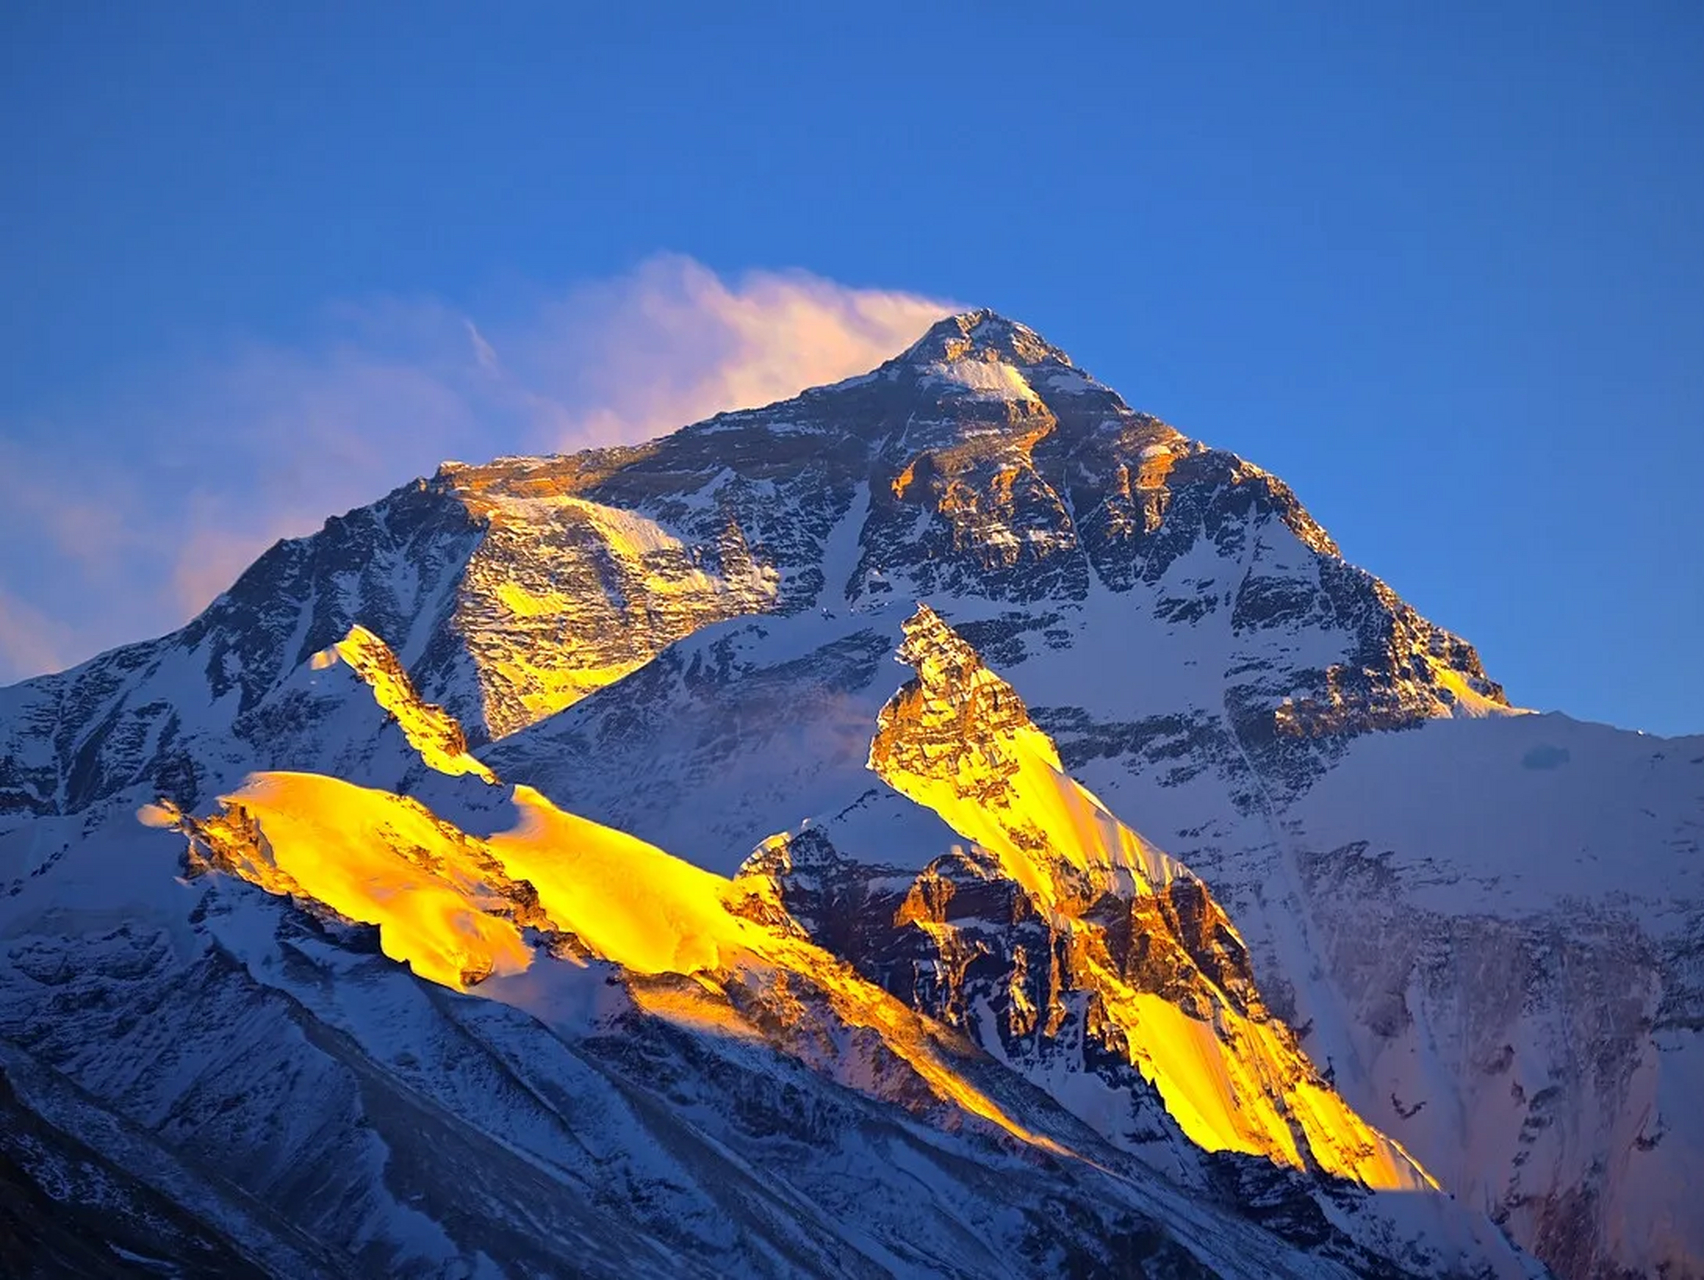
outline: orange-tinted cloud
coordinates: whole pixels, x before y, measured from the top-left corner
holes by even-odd
[[[953,306],[908,294],[850,288],[802,273],[754,272],[731,284],[691,259],[672,256],[653,259],[620,281],[586,289],[548,308],[535,332],[516,335],[515,352],[529,384],[548,389],[560,448],[643,439],[725,409],[755,407],[789,397],[799,391],[867,371],[905,347]],[[597,358],[570,362],[566,376],[552,376],[551,365],[567,351],[595,353]],[[500,340],[493,353],[509,367]]]
[[[64,666],[77,651],[80,639],[73,628],[49,616],[34,606],[0,588],[0,670],[8,669],[23,672],[47,671]]]

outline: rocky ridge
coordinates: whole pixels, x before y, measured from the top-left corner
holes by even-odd
[[[898,793],[932,810],[961,838],[908,881],[891,867],[860,866],[872,810],[895,803],[878,790],[859,797],[857,821],[839,815],[768,842],[740,873],[772,877],[780,900],[871,979],[976,1041],[1102,1130],[1104,1136],[1139,1153],[1157,1142],[1159,1166],[1180,1177],[1177,1152],[1187,1146],[1257,1154],[1275,1163],[1382,1186],[1429,1192],[1435,1184],[1406,1154],[1343,1106],[1283,1025],[1266,1013],[1242,939],[1201,880],[1118,821],[1063,772],[1051,743],[1029,721],[1021,699],[936,615],[924,605],[907,623],[899,655],[918,672],[884,706],[870,751],[870,769]]]

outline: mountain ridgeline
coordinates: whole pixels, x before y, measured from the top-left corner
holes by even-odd
[[[1704,739],[1659,740],[1512,708],[1467,642],[1430,623],[1340,552],[1279,479],[1137,411],[1022,324],[976,311],[947,319],[872,373],[628,448],[456,464],[270,550],[184,629],[0,691],[0,1101],[9,1115],[1,1173],[0,1268],[20,1274],[523,1275],[1275,1275],[1704,1276],[1704,1118],[1692,1104],[1704,1081]]]

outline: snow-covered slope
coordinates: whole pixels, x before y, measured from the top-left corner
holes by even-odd
[[[554,806],[535,791],[489,783],[420,726],[446,728],[445,715],[410,698],[374,639],[356,634],[306,667],[334,671],[333,651],[373,682],[348,694],[390,711],[447,779],[439,794],[467,814],[513,824],[481,836],[408,797],[312,772],[257,772],[200,818],[164,802],[144,806],[129,835],[112,823],[68,849],[62,884],[106,872],[125,848],[144,862],[128,885],[84,886],[49,909],[20,900],[0,911],[10,950],[0,1009],[9,1072],[38,1082],[17,1123],[55,1138],[32,1146],[33,1193],[56,1225],[84,1206],[80,1182],[42,1176],[74,1133],[104,1133],[102,1197],[116,1205],[160,1203],[185,1220],[145,1257],[190,1270],[203,1264],[275,1274],[545,1272],[620,1274],[1026,1275],[1041,1272],[1264,1275],[1529,1273],[1489,1223],[1437,1195],[1406,1157],[1317,1184],[1301,1162],[1210,1155],[1176,1136],[1165,1177],[949,1026],[883,989],[810,939],[767,876],[721,877]],[[121,1270],[136,1232],[85,1245],[94,1269]],[[56,1237],[29,1242],[30,1262],[77,1255]],[[1417,1196],[1410,1205],[1361,1185]]]
[[[949,319],[873,373],[763,409],[724,414],[635,449],[454,465],[268,552],[189,627],[0,694],[0,1037],[195,1168],[239,1150],[242,1188],[366,1270],[609,1269],[807,1272],[1113,1270],[1123,1249],[1216,1269],[1309,1269],[1325,1258],[1435,1272],[1490,1246],[1468,1234],[1423,1256],[1377,1194],[1343,1210],[1285,1158],[1202,1155],[1112,999],[1166,936],[1217,989],[1166,1003],[1288,1056],[1273,1098],[1309,1079],[1566,1276],[1700,1271],[1698,1136],[1682,1103],[1698,1073],[1704,918],[1697,891],[1700,749],[1511,711],[1468,644],[1429,623],[1338,551],[1280,480],[1136,411],[1025,327],[980,311]],[[703,984],[603,955],[541,906],[556,858],[494,873],[516,783],[535,788],[545,848],[611,827],[597,866],[668,860],[757,891],[816,947],[971,1053],[980,1094],[1098,1168],[1064,1165],[940,1098],[876,1036],[836,1075],[804,1042],[847,1043],[831,1000],[783,1005],[764,982],[747,984],[760,1037],[693,1022],[710,1008]],[[1025,709],[1016,780],[1074,779],[1030,828],[1006,829],[940,792],[931,751],[867,768],[879,720],[909,676],[892,658],[921,599]],[[413,895],[432,859],[383,862],[394,833],[430,819],[411,845],[478,852],[456,875],[533,958],[437,950],[435,975],[476,994],[422,984],[355,905],[392,875]],[[134,821],[224,823],[230,851],[253,829],[310,826],[346,785],[386,798],[348,846],[308,830],[351,882],[336,914],[271,893],[319,873],[281,843],[186,884],[182,836]],[[927,1167],[941,1230],[914,1241],[909,1169]],[[1048,882],[1013,874],[1039,832]],[[487,1189],[477,1212],[462,1204],[469,1177]],[[638,1225],[604,1229],[615,1204]]]
[[[1557,1260],[1610,1256],[1637,1274],[1701,1254],[1704,1224],[1696,1210],[1704,1183],[1704,1058],[1697,1043],[1704,1021],[1704,737],[1659,740],[1545,714],[1483,723],[1441,723],[1410,734],[1370,737],[1284,815],[1324,959],[1349,1003],[1341,1060],[1359,1064],[1351,1097],[1437,1167],[1442,1178]]]
[[[731,881],[628,835],[561,810],[527,786],[514,789],[515,826],[481,837],[460,829],[410,798],[312,773],[256,773],[203,819],[155,806],[144,818],[184,834],[192,873],[234,875],[339,930],[372,926],[381,952],[435,983],[516,1005],[559,1034],[580,1038],[609,1015],[588,1011],[587,967],[637,1015],[774,1054],[925,1121],[1060,1161],[1123,1171],[1104,1195],[1138,1208],[1166,1187],[1215,1204],[1228,1187],[1265,1208],[1267,1266],[1313,1268],[1328,1258],[1425,1274],[1528,1274],[1529,1268],[1484,1218],[1456,1207],[1399,1147],[1356,1117],[1317,1075],[1285,1029],[1261,1009],[1239,940],[1198,881],[1132,834],[1060,771],[1051,743],[1025,720],[1021,702],[926,608],[908,623],[904,653],[923,675],[887,709],[870,751],[879,794],[903,810],[912,791],[960,830],[981,822],[966,857],[985,859],[985,879],[1024,895],[1073,956],[1064,981],[1042,989],[1030,1022],[1046,1021],[1050,1049],[1072,1039],[1124,1060],[1124,1072],[1090,1076],[1087,1056],[1061,1079],[1021,1068],[1013,1042],[998,1043],[913,985],[892,991],[817,942],[788,906],[799,897],[786,837],[772,841]],[[837,913],[836,928],[866,935],[918,928],[946,953],[963,949],[945,918],[935,920],[918,896],[945,882],[932,865],[897,911],[876,892],[863,909]],[[1083,1092],[1071,1079],[1090,1080],[1153,1132],[1142,1140],[1071,1105]],[[941,713],[971,718],[993,703],[1013,713],[998,729],[941,735]],[[1202,1243],[1174,1224],[1181,1246],[1227,1269],[1211,1229]],[[1287,1245],[1313,1251],[1314,1263],[1283,1257]],[[965,1260],[938,1258],[929,1270],[957,1270]],[[964,807],[963,787],[974,787],[982,807]],[[1100,1002],[1084,1020],[1078,994]],[[1024,981],[1018,953],[1013,999]]]

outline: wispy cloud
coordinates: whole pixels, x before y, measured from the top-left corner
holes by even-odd
[[[644,439],[725,409],[755,406],[864,371],[903,348],[952,305],[908,294],[849,287],[801,272],[756,272],[728,281],[688,257],[660,256],[619,278],[581,286],[505,317],[472,317],[435,300],[386,300],[331,308],[319,340],[297,346],[250,342],[48,417],[0,424],[0,536],[13,551],[0,568],[0,683],[77,661],[113,644],[170,629],[200,609],[274,539],[313,531],[327,516],[369,501],[447,458],[477,460],[504,453],[559,451]]]
[[[59,668],[73,659],[81,642],[74,629],[7,591],[0,589],[0,668],[26,673]]]

